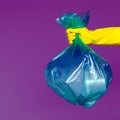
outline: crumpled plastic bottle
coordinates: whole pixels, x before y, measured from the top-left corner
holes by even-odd
[[[99,98],[103,96],[107,91],[109,85],[110,85],[112,78],[112,72],[109,63],[84,43],[83,42],[80,38],[78,34],[77,33],[75,39],[71,45],[64,50],[48,63],[46,68],[45,71],[45,75],[48,86],[53,89],[56,93],[71,103],[84,106],[84,107],[88,108],[93,106]],[[88,11],[85,15],[83,14],[79,16],[77,14],[71,13],[65,14],[59,18],[57,19],[58,23],[65,27],[65,28],[69,28],[84,27],[88,22],[89,16]]]

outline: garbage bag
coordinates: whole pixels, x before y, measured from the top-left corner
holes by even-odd
[[[57,94],[73,104],[80,105],[81,105],[87,108],[91,107],[96,103],[98,99],[104,95],[107,91],[109,85],[110,85],[112,78],[112,72],[109,63],[98,54],[94,51],[82,41],[78,34],[76,34],[73,43],[64,50],[49,62],[46,67],[45,71],[45,75],[46,81],[49,87],[53,89]],[[72,13],[67,13],[69,14],[65,14],[59,18],[58,23],[62,24],[63,26],[67,28],[74,27],[74,28],[79,27],[83,27],[87,25],[88,19],[88,13],[86,13],[86,17],[83,15],[79,17],[76,14]],[[74,22],[76,21],[76,18],[78,22]]]

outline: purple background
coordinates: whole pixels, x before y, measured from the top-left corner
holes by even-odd
[[[90,120],[120,120],[120,63],[119,65],[120,57],[120,46],[93,46],[91,47],[104,57],[111,65],[113,72],[113,81],[109,88],[109,90],[106,95],[99,100],[95,106],[89,109],[86,109],[80,106],[76,106],[69,103],[54,93],[46,84],[43,74],[45,68],[47,63],[61,51],[68,46],[65,31],[65,29],[58,25],[55,21],[56,17],[60,16],[62,13],[71,11],[73,12],[80,13],[89,10],[91,11],[91,17],[88,28],[90,29],[94,29],[102,27],[115,26],[120,26],[120,0],[62,0],[31,0],[33,1],[23,0],[19,1],[15,0],[0,0],[0,120]]]

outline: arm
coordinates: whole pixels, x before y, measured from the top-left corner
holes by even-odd
[[[85,26],[84,28],[68,29],[66,31],[68,39],[69,44],[72,44],[74,39],[75,39],[75,34],[78,33],[80,38],[84,43],[88,44],[92,44],[105,45],[120,45],[120,27],[112,27],[104,28],[93,30],[88,30]]]

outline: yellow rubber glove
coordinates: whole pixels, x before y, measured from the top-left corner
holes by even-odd
[[[88,30],[85,26],[84,28],[80,28],[72,29],[70,28],[66,30],[66,31],[68,38],[69,44],[73,44],[72,43],[75,38],[75,34],[78,33],[80,38],[81,38],[82,41],[86,44],[91,44],[106,45],[120,45],[120,27],[112,27],[104,28],[93,30]]]

